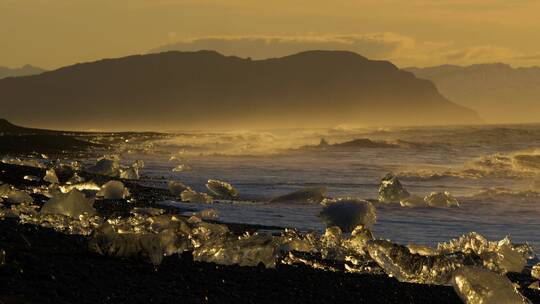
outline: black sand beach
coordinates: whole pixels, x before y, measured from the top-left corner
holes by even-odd
[[[76,235],[66,235],[49,229],[27,224],[19,224],[16,219],[2,219],[0,223],[0,249],[5,252],[4,265],[0,266],[0,303],[165,303],[170,302],[193,303],[348,303],[461,303],[452,287],[402,283],[385,275],[363,275],[319,270],[304,266],[277,265],[276,269],[267,269],[262,266],[256,267],[224,266],[211,263],[195,262],[189,252],[182,255],[166,257],[161,265],[155,266],[143,260],[105,257],[88,251],[87,237]],[[153,202],[167,197],[167,191],[128,184],[137,200],[133,205],[102,201],[96,207],[101,215],[122,215],[135,206],[155,206]],[[0,179],[20,187],[34,183],[21,178],[27,174],[41,174],[43,170],[24,166],[0,164]],[[530,277],[519,274],[510,274],[509,278],[525,287],[532,282]],[[540,293],[526,288],[522,293],[535,303],[540,303]],[[239,225],[231,225],[231,229],[238,232],[256,230],[263,227]],[[167,212],[176,212],[172,208]]]

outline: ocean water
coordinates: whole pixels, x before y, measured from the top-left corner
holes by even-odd
[[[376,199],[380,180],[387,172],[394,172],[409,192],[422,196],[434,191],[448,191],[460,200],[461,208],[406,208],[396,204],[375,203],[378,219],[373,230],[374,236],[405,244],[411,243],[432,245],[475,231],[494,241],[509,235],[515,243],[528,242],[540,251],[540,125],[497,125],[477,127],[440,127],[373,129],[337,128],[326,130],[289,130],[258,132],[205,133],[201,132],[179,133],[167,138],[144,143],[145,153],[124,153],[122,160],[128,163],[136,159],[143,159],[147,165],[142,171],[141,183],[164,188],[168,180],[179,180],[198,191],[206,191],[204,185],[209,178],[226,181],[234,185],[240,193],[240,200],[235,202],[221,201],[212,205],[183,203],[174,201],[163,202],[164,204],[177,205],[196,211],[211,208],[220,211],[219,221],[296,228],[302,231],[314,230],[322,232],[325,227],[318,217],[322,206],[315,204],[267,204],[272,197],[307,187],[326,186],[330,197],[348,196],[363,199]],[[392,147],[373,147],[361,143],[345,147],[323,148],[316,147],[322,137],[331,144],[365,138],[393,145]],[[188,164],[193,170],[185,172],[173,172],[172,168],[179,164]]]

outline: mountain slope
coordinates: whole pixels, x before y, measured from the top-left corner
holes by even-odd
[[[211,51],[173,52],[125,57],[75,65],[33,76],[0,80],[0,100],[5,101],[3,107],[5,117],[14,121],[30,123],[34,126],[62,129],[84,128],[115,129],[147,129],[218,128],[223,129],[238,128],[311,127],[332,126],[343,123],[371,125],[473,123],[480,121],[474,112],[451,102],[441,96],[431,82],[417,79],[413,74],[399,70],[389,62],[369,60],[355,53],[338,51],[309,51],[286,57],[255,61],[233,57],[227,57]]]
[[[419,78],[426,79],[434,82],[441,93],[452,100],[475,110],[489,122],[540,122],[540,67],[522,68],[513,68],[505,64],[482,64],[463,67],[448,65],[425,68],[409,68],[405,70],[412,72]]]
[[[43,69],[29,65],[25,65],[19,68],[13,68],[1,67],[0,65],[0,79],[8,77],[15,77],[32,75],[39,74],[45,71]]]

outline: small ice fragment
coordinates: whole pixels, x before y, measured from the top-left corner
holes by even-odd
[[[214,194],[219,197],[226,198],[234,198],[238,196],[238,192],[237,191],[231,184],[221,181],[217,180],[209,179],[206,185],[206,188],[212,192]]]
[[[120,175],[119,177],[123,179],[129,179],[136,180],[140,178],[139,172],[139,168],[140,169],[144,168],[144,161],[140,160],[138,160],[133,163],[131,167],[125,168],[121,168],[119,169]]]
[[[12,191],[12,187],[8,184],[1,184],[0,187],[0,197],[7,198],[8,194]]]
[[[217,219],[219,216],[219,214],[217,210],[213,209],[207,209],[203,210],[194,214],[196,216],[202,219]]]
[[[12,204],[33,203],[33,198],[27,193],[23,191],[15,189],[12,189],[7,195],[7,202],[11,203]]]
[[[12,158],[8,156],[4,156],[2,159],[3,163],[16,165],[33,167],[38,168],[45,168],[46,166],[38,161],[34,159],[28,159],[22,160],[18,158]]]
[[[434,248],[429,246],[417,244],[408,244],[407,247],[412,254],[418,254],[424,256],[434,256],[439,254],[437,250],[437,249]]]
[[[136,167],[129,167],[131,168],[123,169],[119,169],[120,171],[120,176],[118,176],[122,179],[128,179],[135,180],[139,179],[139,175],[138,168]]]
[[[189,165],[185,164],[181,164],[179,165],[178,165],[171,170],[174,172],[187,172],[192,170],[192,169]]]
[[[168,188],[170,193],[176,197],[179,197],[183,191],[190,189],[190,188],[181,182],[177,181],[169,181],[168,184]]]
[[[80,176],[75,172],[74,172],[72,177],[70,177],[66,183],[66,184],[70,185],[77,184],[84,182],[85,180],[84,178]]]
[[[484,267],[494,271],[502,273],[511,272],[521,272],[525,265],[527,260],[531,255],[532,248],[527,245],[513,245],[508,237],[497,242],[493,241],[489,241],[481,235],[475,232],[471,232],[458,238],[445,243],[439,243],[436,250],[441,253],[465,252],[472,251],[483,259]]]
[[[327,199],[323,200],[323,205],[325,205],[319,215],[325,223],[327,227],[336,226],[345,232],[350,232],[358,226],[362,225],[368,229],[372,228],[376,221],[376,210],[372,203],[351,198],[340,198],[332,200]]]
[[[465,304],[486,304],[527,303],[531,303],[528,299],[521,295],[509,279],[503,276],[484,268],[466,266],[455,271],[451,282],[456,292]]]
[[[410,195],[410,196],[400,199],[400,205],[403,207],[415,208],[418,207],[426,207],[427,205],[423,198],[419,196],[415,195]]]
[[[360,255],[364,261],[364,257],[368,257],[369,255],[367,251],[367,245],[368,241],[373,240],[373,236],[370,230],[361,225],[360,225],[352,231],[351,236],[343,241],[343,246],[347,249],[353,252],[355,254],[349,254],[349,260],[355,260],[355,265],[359,260]]]
[[[320,187],[308,188],[301,189],[288,194],[276,197],[271,199],[269,203],[319,203],[325,198],[327,193],[327,189],[324,185]]]
[[[213,198],[209,195],[205,193],[200,193],[190,189],[187,189],[182,192],[180,196],[182,201],[186,202],[197,203],[206,203],[208,204],[213,203]]]
[[[145,162],[142,160],[136,160],[133,164],[133,165],[131,166],[136,167],[139,169],[141,169],[145,167]]]
[[[101,197],[105,199],[124,199],[130,196],[129,190],[126,188],[122,182],[113,180],[108,182],[102,186],[100,190],[97,192],[96,197]]]
[[[482,265],[482,259],[473,253],[467,253],[459,252],[447,254],[441,254],[433,256],[425,256],[411,253],[408,248],[385,240],[375,240],[367,242],[367,249],[370,255],[387,274],[393,276],[401,282],[406,282],[428,284],[445,284],[449,282],[453,271],[465,265]]]
[[[99,191],[101,188],[95,182],[91,181],[87,182],[83,182],[69,185],[65,185],[59,186],[59,188],[63,193],[67,193],[71,191],[72,189],[76,189],[81,191],[86,190],[95,191]]]
[[[162,235],[153,233],[120,233],[116,231],[111,224],[106,223],[94,231],[90,238],[88,245],[90,250],[98,253],[104,255],[120,257],[134,257],[143,256],[149,259],[155,265],[160,264],[165,254],[164,245],[170,245],[170,242],[174,242],[175,238],[166,237],[162,239]],[[163,244],[162,241],[166,241],[167,244]]]
[[[271,235],[258,234],[256,233],[252,235],[248,234],[236,238],[230,235],[221,238],[217,238],[198,247],[193,252],[193,256],[194,260],[199,261],[212,262],[224,265],[229,265],[236,264],[242,266],[256,266],[262,263],[267,268],[274,268],[276,265],[276,249],[273,243],[273,239]]]
[[[321,251],[322,257],[325,259],[341,260],[344,258],[342,250],[343,234],[340,228],[336,226],[326,228],[325,233],[320,237]]]
[[[93,207],[93,199],[86,198],[84,194],[75,189],[66,194],[59,194],[47,201],[42,207],[40,212],[43,214],[60,214],[76,218],[85,213],[92,215],[96,214],[96,211]]]
[[[193,224],[201,223],[202,221],[202,220],[199,216],[195,215],[191,216],[187,221],[188,223]]]
[[[47,170],[46,169],[45,177],[44,175],[43,180],[52,184],[58,184],[59,182],[58,178],[54,169],[52,168]]]
[[[33,175],[26,175],[23,177],[25,180],[32,181],[39,181],[42,179],[38,177]]]
[[[532,283],[528,286],[529,289],[540,290],[540,282],[538,281],[536,281]]]
[[[87,167],[87,171],[91,173],[96,174],[114,177],[118,176],[120,167],[118,161],[116,160],[105,158],[99,158],[95,165],[88,168]]]
[[[160,215],[164,213],[164,211],[165,210],[156,208],[148,207],[144,208],[140,207],[134,207],[130,212],[130,213],[135,214],[150,216],[155,216]]]
[[[531,276],[537,279],[540,279],[540,263],[538,263],[534,265],[531,270]]]
[[[406,189],[402,185],[396,176],[392,173],[388,173],[382,178],[378,193],[378,198],[379,202],[387,203],[391,203],[398,202],[402,199],[407,197],[410,195]]]
[[[279,241],[279,247],[281,252],[299,251],[300,252],[315,252],[316,250],[317,236],[313,233],[300,234],[297,230],[293,229],[286,228],[278,239]]]
[[[458,200],[454,197],[447,191],[443,191],[445,192],[433,192],[428,195],[424,198],[424,200],[428,206],[435,207],[458,207],[460,206]]]

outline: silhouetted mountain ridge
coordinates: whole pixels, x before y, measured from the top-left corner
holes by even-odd
[[[441,93],[453,101],[475,110],[484,118],[490,122],[498,123],[503,122],[539,122],[538,114],[540,110],[540,67],[529,67],[515,68],[503,63],[493,63],[491,64],[477,64],[466,67],[447,65],[423,68],[410,68],[404,69],[413,73],[419,78],[426,79],[434,82]]]
[[[19,68],[9,68],[0,66],[0,79],[8,77],[16,77],[32,75],[39,74],[45,71],[43,69],[36,67],[27,64]]]
[[[57,129],[90,128],[136,129],[229,128],[309,127],[332,126],[343,123],[371,125],[474,123],[480,121],[474,112],[451,102],[441,96],[431,82],[417,79],[412,73],[402,71],[389,62],[369,60],[355,53],[340,51],[310,51],[284,57],[261,60],[252,60],[231,56],[227,57],[213,51],[185,52],[172,52],[131,56],[79,64],[33,76],[0,80],[0,99],[5,100],[5,117]],[[23,104],[26,111],[20,111]]]

